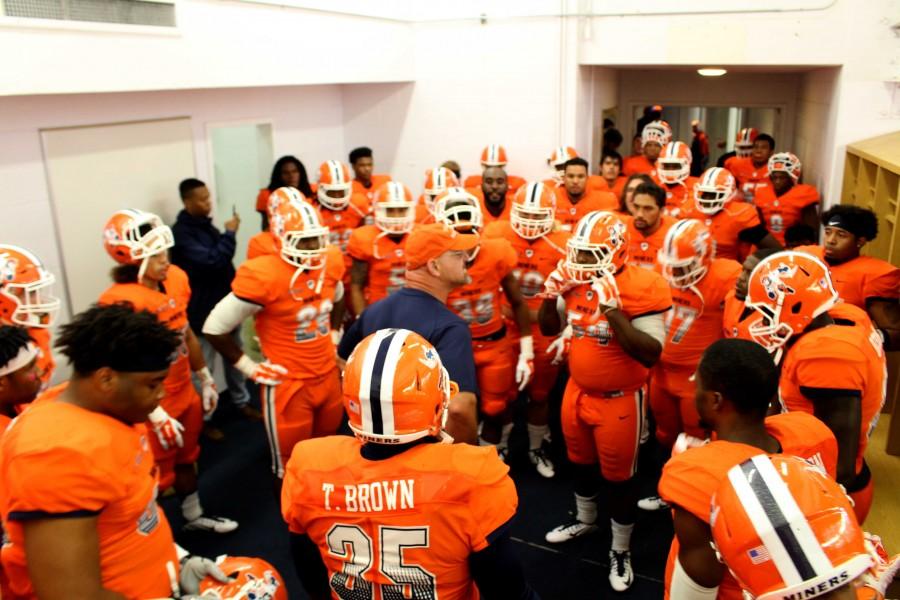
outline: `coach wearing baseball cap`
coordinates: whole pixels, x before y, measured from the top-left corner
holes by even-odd
[[[476,443],[476,403],[477,388],[471,336],[468,324],[446,307],[447,297],[451,290],[470,281],[466,269],[468,252],[478,246],[478,236],[462,234],[442,224],[417,225],[409,235],[405,245],[407,265],[405,287],[391,295],[367,307],[343,336],[337,353],[345,361],[358,343],[373,332],[387,328],[405,328],[420,334],[435,347],[450,377],[459,387],[459,393],[451,402],[446,430],[458,442]]]

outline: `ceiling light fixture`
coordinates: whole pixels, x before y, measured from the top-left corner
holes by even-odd
[[[727,73],[727,70],[723,68],[701,68],[696,70],[701,76],[712,77],[716,77],[721,76]]]

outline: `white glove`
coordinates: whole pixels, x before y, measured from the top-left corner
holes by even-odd
[[[515,376],[515,380],[518,385],[518,390],[521,391],[527,386],[532,376],[534,369],[534,362],[533,339],[531,335],[520,337],[520,351]]]
[[[199,586],[201,581],[209,575],[221,583],[228,583],[234,581],[226,575],[213,560],[203,557],[190,555],[182,559],[179,581],[181,594],[182,599],[192,596],[199,595]]]
[[[547,354],[555,354],[550,364],[557,365],[562,363],[568,354],[571,344],[571,340],[573,333],[572,325],[567,325],[560,334],[548,347],[546,351]]]
[[[678,436],[672,450],[672,457],[676,456],[690,449],[702,446],[707,444],[711,441],[708,439],[703,439],[692,436],[682,432]]]
[[[283,376],[288,374],[288,370],[283,366],[266,361],[262,363],[258,363],[245,354],[233,365],[248,378],[260,384],[272,386],[278,385],[282,382]]]
[[[537,296],[544,299],[551,299],[556,298],[564,294],[571,289],[581,284],[583,282],[576,281],[572,274],[565,266],[565,261],[561,259],[558,262],[556,267],[546,278],[544,282],[544,289]]]
[[[620,308],[621,302],[618,289],[614,275],[610,273],[607,273],[602,276],[593,280],[591,284],[591,289],[598,295],[598,310],[602,315],[611,310]]]
[[[877,598],[883,598],[889,586],[900,568],[900,555],[889,556],[886,551],[879,536],[864,531],[864,544],[866,549],[873,561],[873,566],[863,574],[862,579],[863,586],[877,592]]]
[[[201,393],[203,410],[205,415],[209,415],[213,413],[217,406],[219,395],[215,385],[214,379],[208,367],[205,367],[195,372],[201,383]]]
[[[331,329],[331,338],[334,345],[336,347],[339,345],[342,338],[343,332],[343,329]]]
[[[180,422],[173,418],[159,405],[148,417],[154,430],[164,451],[171,448],[183,446],[183,438],[182,433],[185,427]]]

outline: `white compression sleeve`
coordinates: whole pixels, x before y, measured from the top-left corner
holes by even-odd
[[[672,579],[670,586],[669,595],[670,598],[681,600],[715,600],[717,596],[718,586],[711,588],[707,588],[699,585],[686,573],[680,563],[680,559],[676,558]]]
[[[333,298],[333,302],[337,303],[338,302],[343,299],[345,291],[343,281],[338,281],[336,284]]]
[[[207,318],[202,329],[202,334],[215,335],[221,335],[230,333],[246,319],[260,311],[262,307],[256,304],[239,299],[232,293],[228,293],[213,309]]]
[[[654,314],[638,317],[632,321],[632,326],[636,329],[648,335],[657,341],[662,345],[664,345],[666,337],[665,318],[665,314]]]

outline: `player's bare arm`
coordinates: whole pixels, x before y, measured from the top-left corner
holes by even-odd
[[[538,323],[542,335],[549,336],[557,335],[562,329],[564,325],[563,318],[557,308],[557,298],[552,298],[543,300],[538,313]]]
[[[814,408],[814,415],[829,427],[834,434],[838,442],[838,454],[837,481],[845,486],[852,482],[856,474],[856,463],[861,427],[862,411],[860,395],[817,388],[801,387],[801,392],[812,399]]]
[[[662,344],[652,336],[636,328],[628,317],[618,309],[613,309],[604,313],[614,331],[619,343],[628,355],[647,367],[651,367],[658,361],[662,351]],[[663,315],[654,315],[661,319]]]
[[[364,293],[364,289],[368,281],[368,263],[354,258],[352,263],[350,277],[350,305],[355,314],[360,315],[365,308],[366,304]]]

